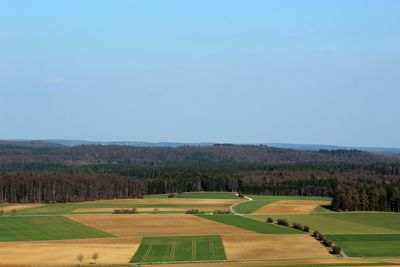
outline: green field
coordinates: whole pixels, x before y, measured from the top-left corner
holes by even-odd
[[[309,226],[313,229],[325,234],[381,234],[400,233],[400,214],[394,213],[373,213],[369,212],[363,213],[346,213],[325,213],[317,214],[281,215],[277,215],[269,216],[275,219],[281,218],[287,220],[291,223],[298,223]],[[264,222],[268,216],[251,215],[250,217],[257,219]]]
[[[376,234],[378,235],[370,234],[364,234],[360,235],[328,235],[327,237],[341,247],[348,256],[357,257],[396,257],[400,256],[400,234]]]
[[[241,216],[235,215],[197,215],[203,218],[230,225],[263,234],[301,234],[302,232],[288,228],[272,224],[262,222],[252,219]]]
[[[8,217],[0,217],[0,242],[9,241],[20,241],[43,240],[81,239],[88,238],[95,238],[110,237],[111,235],[98,231],[94,229],[61,216],[28,216],[24,217],[16,216],[12,216]]]
[[[215,204],[165,204],[118,204],[106,203],[84,202],[79,203],[71,203],[63,204],[65,203],[55,204],[51,204],[42,206],[35,208],[26,209],[18,211],[18,215],[62,215],[73,214],[74,209],[83,208],[145,208],[166,208],[170,207],[190,208],[197,207],[195,208],[204,207],[215,207]],[[221,207],[226,207],[230,206],[230,204],[217,204]],[[97,212],[100,213],[111,213],[109,212]]]
[[[137,263],[148,262],[164,262],[187,261],[201,261],[224,260],[226,259],[224,248],[222,244],[222,240],[220,236],[182,236],[180,237],[145,237],[142,241],[137,251],[131,260],[131,262]]]
[[[317,200],[328,201],[332,200],[329,198],[317,197],[313,197],[291,196],[278,196],[258,195],[245,195],[253,200],[245,202],[234,206],[233,210],[238,213],[241,214],[249,214],[256,211],[257,210],[266,205],[280,200]]]

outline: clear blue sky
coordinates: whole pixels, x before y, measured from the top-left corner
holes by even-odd
[[[52,138],[102,140],[259,143],[264,142],[276,142],[330,144],[360,146],[400,146],[400,1],[373,0],[257,1],[210,0],[192,1],[151,0],[135,1],[69,1],[28,1],[0,0],[0,139],[45,139]]]

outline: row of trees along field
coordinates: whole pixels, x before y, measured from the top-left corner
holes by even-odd
[[[337,186],[334,192],[333,196],[332,209],[340,211],[383,211],[400,212],[400,184],[392,182],[390,183],[387,182],[379,184],[371,181],[366,181],[364,182],[360,181],[358,182],[342,183]]]
[[[393,196],[397,193],[391,191],[400,179],[396,170],[398,166],[380,164],[368,165],[334,164],[320,164],[316,165],[304,164],[276,165],[248,164],[229,162],[193,164],[173,164],[162,167],[151,167],[114,164],[73,166],[41,163],[7,165],[0,169],[0,202],[9,202],[25,203],[34,202],[64,202],[103,199],[138,197],[148,194],[156,194],[191,191],[231,191],[246,194],[292,195],[334,197],[334,209],[351,210],[365,210],[380,209],[370,197],[370,183],[364,183],[363,188],[355,186],[360,178],[381,184],[386,191],[387,204],[384,209],[390,210],[394,207]],[[351,203],[358,193],[347,193],[354,190],[358,192],[359,197],[365,204],[364,190],[368,197],[368,205],[363,204],[362,208]],[[342,195],[340,188],[346,191],[344,201]],[[352,196],[351,202],[348,196]]]

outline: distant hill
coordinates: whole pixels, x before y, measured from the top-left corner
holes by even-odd
[[[56,144],[60,144],[64,146],[69,146],[69,147],[81,145],[120,145],[140,147],[170,147],[193,146],[206,146],[213,145],[213,143],[188,143],[166,142],[150,142],[128,141],[106,141],[108,142],[100,141],[96,141],[74,140],[67,140],[57,139],[53,140],[51,139],[49,140],[45,140],[45,142],[53,143]]]
[[[129,141],[97,141],[77,140],[55,139],[50,139],[46,140],[0,140],[0,144],[18,145],[23,146],[40,148],[41,147],[71,147],[83,145],[115,145],[139,147],[154,147],[175,148],[187,146],[200,147],[213,145],[216,143],[190,143],[168,142],[151,142]],[[254,145],[265,145],[270,147],[290,149],[310,151],[329,150],[356,150],[365,151],[373,153],[394,156],[400,156],[400,148],[380,147],[358,147],[342,146],[330,145],[308,144],[271,143],[265,143],[261,144],[251,144]]]
[[[173,163],[202,163],[225,162],[233,162],[259,164],[285,164],[298,163],[307,164],[312,163],[359,164],[382,163],[400,163],[400,157],[377,154],[358,150],[327,150],[311,151],[271,147],[263,145],[240,145],[222,144],[195,146],[163,147],[155,146],[141,147],[122,145],[81,145],[69,147],[65,146],[50,146],[45,142],[38,145],[28,146],[24,142],[21,146],[16,143],[11,143],[0,145],[0,164],[50,163],[59,164],[72,164],[76,165],[93,164],[129,164],[147,166],[161,166]]]
[[[0,145],[17,146],[27,147],[38,148],[49,148],[60,147],[64,147],[64,145],[60,143],[42,140],[0,140]]]
[[[304,144],[298,144],[276,143],[269,143],[265,145],[280,148],[294,149],[301,150],[315,151],[322,150],[347,150],[352,149],[370,152],[373,153],[381,154],[396,155],[400,155],[400,148],[380,147],[354,147],[344,146],[326,145]]]

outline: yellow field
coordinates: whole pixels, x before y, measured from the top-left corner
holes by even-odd
[[[113,263],[128,263],[140,244],[141,238],[135,237],[133,238],[117,238],[95,239],[60,241],[14,242],[9,242],[0,246],[0,261],[1,265],[6,264],[31,264],[29,265],[73,264],[77,264],[77,255],[81,254],[85,257],[83,263],[93,263],[92,256],[96,252],[99,256],[98,263],[106,264]]]
[[[291,259],[314,258],[332,258],[333,256],[329,254],[327,249],[317,242],[310,235],[236,235],[234,236],[223,236],[223,242],[228,260],[255,259],[261,260],[264,259]]]
[[[283,214],[294,213],[301,214],[308,214],[314,211],[323,205],[328,205],[331,203],[328,201],[304,200],[286,200],[284,201],[277,201],[266,205],[252,213],[254,215]]]
[[[87,225],[108,233],[119,236],[146,236],[187,235],[212,235],[235,234],[255,234],[253,232],[205,219],[196,216],[183,214],[144,214],[124,215],[109,214],[105,215],[70,215],[68,217],[76,221]]]

